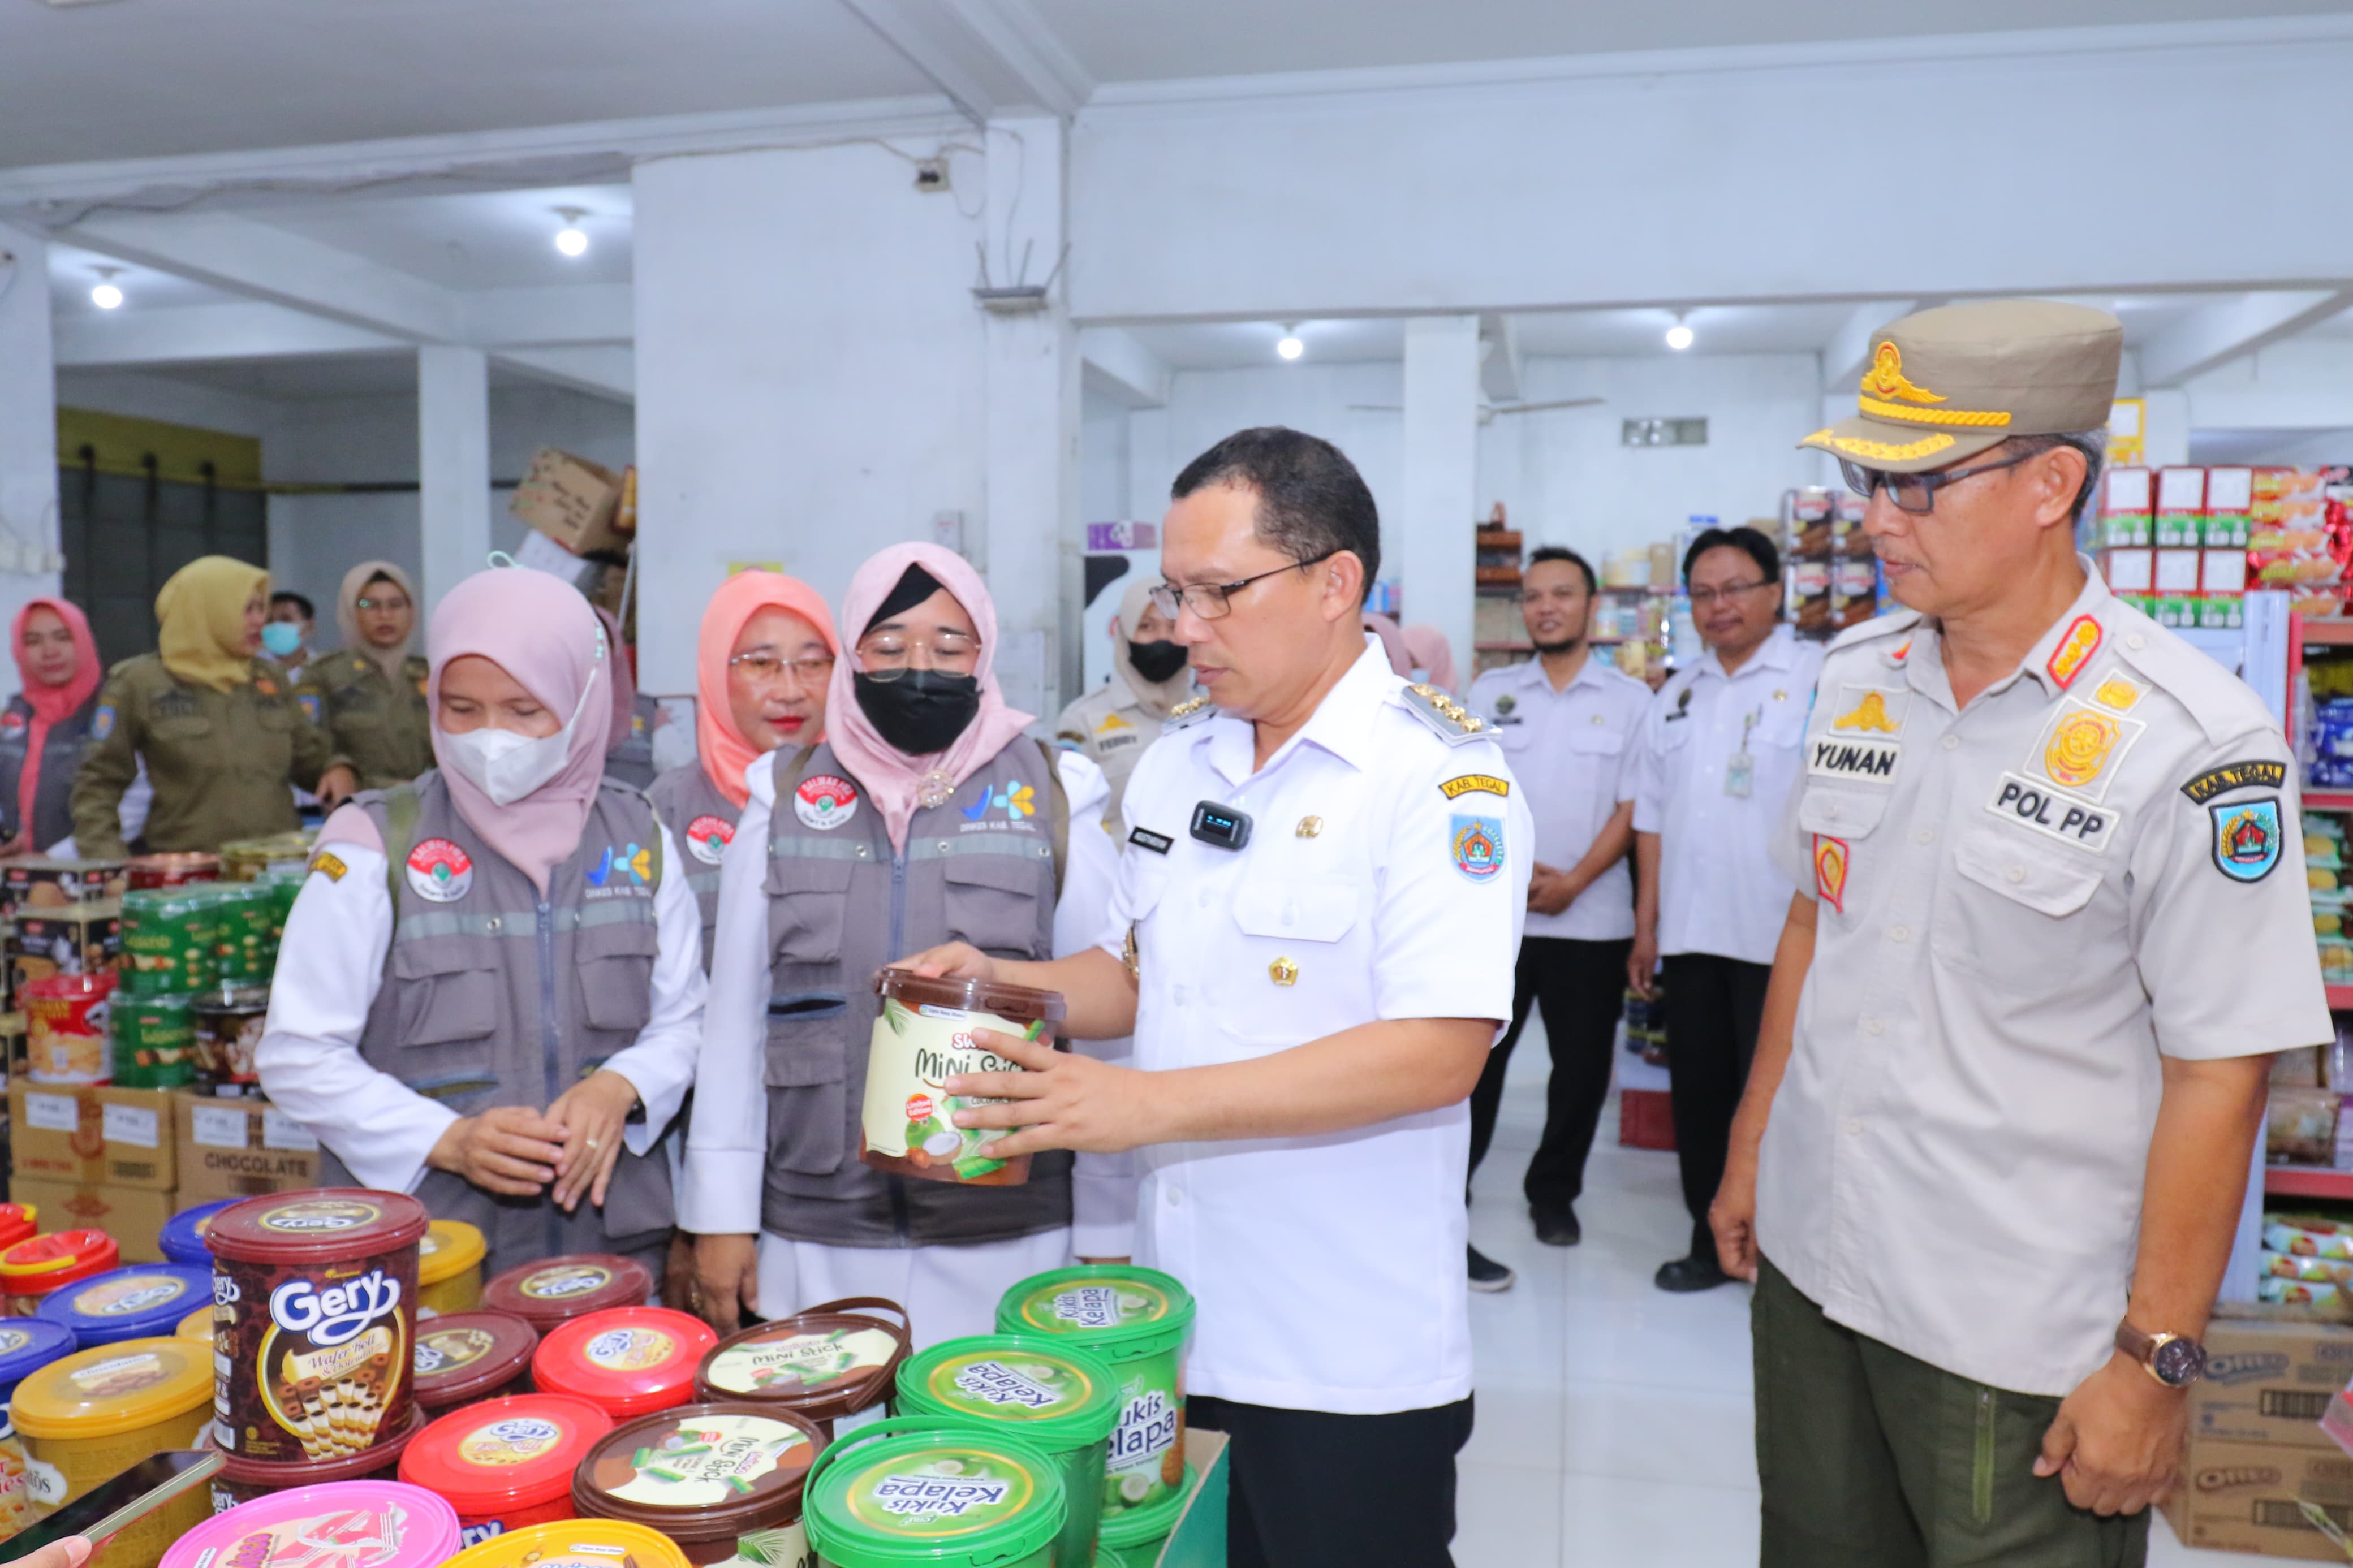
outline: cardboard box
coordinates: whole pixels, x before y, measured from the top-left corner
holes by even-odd
[[[1228,1558],[1229,1468],[1226,1459],[1229,1440],[1225,1434],[1187,1427],[1183,1439],[1186,1462],[1199,1479],[1192,1496],[1187,1499],[1158,1554],[1152,1561],[1152,1568],[1224,1568]],[[1129,1562],[1142,1563],[1143,1557],[1130,1554]]]
[[[2353,1460],[2333,1446],[2319,1449],[2193,1438],[2189,1445],[2180,1484],[2161,1508],[2179,1540],[2193,1547],[2342,1563],[2344,1554],[2305,1517],[2299,1502],[2317,1504],[2340,1529],[2353,1530]]]
[[[2235,1316],[2214,1318],[2205,1338],[2209,1357],[2207,1375],[2189,1391],[2189,1432],[2193,1442],[2253,1443],[2337,1451],[2319,1424],[2334,1395],[2353,1378],[2353,1324],[2286,1317],[2274,1319]]]
[[[184,1205],[169,1189],[162,1191],[47,1182],[15,1175],[10,1182],[10,1201],[37,1205],[38,1225],[43,1232],[69,1228],[93,1228],[105,1231],[116,1240],[123,1263],[154,1263],[164,1261],[158,1238],[164,1223]]]
[[[215,1098],[189,1092],[171,1093],[178,1160],[178,1185],[184,1205],[319,1185],[322,1157],[318,1142],[296,1121],[263,1100]]]
[[[513,555],[516,564],[554,575],[576,587],[586,595],[596,593],[609,570],[602,562],[582,559],[544,533],[531,530],[524,534]]]
[[[626,551],[630,539],[615,525],[622,491],[619,476],[599,465],[554,447],[541,448],[511,502],[511,513],[575,555]]]
[[[166,1091],[100,1086],[62,1086],[17,1081],[9,1086],[12,1170],[16,1176],[70,1184],[171,1191],[177,1176],[172,1098]]]

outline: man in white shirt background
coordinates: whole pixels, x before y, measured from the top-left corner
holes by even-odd
[[[1786,800],[1802,773],[1801,742],[1822,657],[1819,645],[1799,642],[1780,616],[1780,561],[1774,543],[1757,529],[1705,530],[1689,546],[1683,566],[1694,622],[1706,651],[1699,662],[1672,677],[1650,702],[1620,793],[1633,804],[1638,882],[1630,983],[1650,994],[1654,969],[1663,969],[1672,1114],[1683,1192],[1693,1226],[1687,1255],[1662,1265],[1658,1288],[1680,1293],[1726,1283],[1707,1219],[1724,1170],[1728,1139],[1757,1037],[1767,980],[1794,886],[1767,853]]]
[[[1487,671],[1472,685],[1467,705],[1488,722],[1527,796],[1535,833],[1525,931],[1516,968],[1512,1024],[1488,1061],[1471,1102],[1470,1169],[1475,1173],[1493,1139],[1510,1056],[1534,1003],[1541,1006],[1551,1060],[1544,1133],[1523,1182],[1537,1240],[1550,1246],[1575,1246],[1582,1237],[1574,1205],[1611,1076],[1613,1040],[1635,926],[1630,855],[1633,805],[1620,799],[1621,763],[1652,695],[1647,687],[1591,653],[1588,620],[1597,582],[1591,566],[1572,550],[1548,544],[1534,551],[1524,572],[1520,610],[1536,656],[1529,661]],[[1509,1288],[1513,1271],[1472,1248],[1468,1256],[1471,1289],[1492,1291]]]

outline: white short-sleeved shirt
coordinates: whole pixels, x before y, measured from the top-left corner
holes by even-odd
[[[2207,1058],[2265,1053],[2328,1040],[2332,1032],[2308,914],[2293,754],[2254,693],[2204,655],[2114,598],[2089,572],[2084,592],[2011,674],[1956,711],[1935,623],[1907,613],[1854,628],[1831,646],[1810,725],[1807,776],[1777,837],[1776,852],[1819,901],[1814,952],[1761,1154],[1757,1217],[1761,1249],[1832,1320],[1968,1380],[2025,1393],[2063,1396],[2105,1361],[2126,1301],[2164,1058]]]
[[[1713,648],[1697,664],[1672,677],[1650,702],[1620,786],[1620,797],[1635,801],[1634,828],[1661,837],[1659,942],[1662,954],[1704,953],[1759,963],[1772,963],[1795,887],[1767,852],[1787,799],[1803,770],[1799,748],[1821,659],[1820,645],[1800,641],[1783,625],[1728,679]],[[1726,788],[1733,760],[1745,751],[1750,760],[1748,792],[1737,796]]]
[[[1621,769],[1651,695],[1648,687],[1590,653],[1567,685],[1556,691],[1539,659],[1487,671],[1473,683],[1465,704],[1487,721],[1526,795],[1535,830],[1534,860],[1564,871],[1580,862],[1619,805]],[[1525,935],[1588,941],[1620,941],[1635,934],[1631,874],[1623,859],[1612,864],[1560,914],[1526,913]]]
[[[1375,1020],[1507,1017],[1528,872],[1529,818],[1501,750],[1481,731],[1451,744],[1416,712],[1377,647],[1366,650],[1299,731],[1258,769],[1250,723],[1220,715],[1166,731],[1132,774],[1125,800],[1129,826],[1103,946],[1118,953],[1132,928],[1140,964],[1136,1065],[1157,1071],[1260,1058]],[[1183,1279],[1200,1303],[1186,1376],[1192,1393],[1287,1408],[1366,1415],[1430,1407],[1463,1399],[1472,1383],[1464,1276],[1467,1108],[1457,1105],[1324,1136],[1159,1145],[1145,1149],[1137,1256]],[[1194,806],[1204,800],[1248,813],[1254,826],[1239,853],[1189,837]]]

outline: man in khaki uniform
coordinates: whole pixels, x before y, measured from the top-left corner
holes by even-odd
[[[431,721],[426,693],[430,664],[424,657],[412,655],[400,663],[398,679],[389,681],[375,661],[351,649],[337,649],[311,660],[301,671],[295,695],[307,721],[322,728],[356,769],[361,789],[380,789],[412,780],[435,764],[431,745]]]
[[[2094,484],[2122,340],[2114,317],[2078,306],[2024,300],[1949,306],[1897,321],[1876,338],[1857,417],[1806,438],[1841,458],[1901,612],[1850,630],[1831,645],[1808,725],[1805,775],[1784,816],[1776,852],[1800,884],[1777,955],[1754,1068],[1711,1218],[1725,1268],[1758,1281],[1753,1316],[1765,1568],[2142,1563],[2148,1506],[2173,1482],[2206,1320],[2229,1254],[2265,1097],[2266,1054],[2332,1037],[2301,876],[2295,763],[2275,720],[2226,669],[2113,596],[2073,548],[2073,525]]]
[[[1113,644],[1114,674],[1107,683],[1068,703],[1057,724],[1057,742],[1093,761],[1103,771],[1113,792],[1104,824],[1116,838],[1125,834],[1122,806],[1127,778],[1174,710],[1187,697],[1191,684],[1185,647],[1173,641],[1174,623],[1151,604],[1148,580],[1139,574],[1125,591],[1109,631]]]
[[[298,705],[288,675],[265,658],[252,658],[250,679],[225,692],[175,678],[157,654],[145,654],[113,666],[93,716],[90,742],[70,798],[77,847],[88,858],[124,856],[117,807],[144,759],[154,793],[143,836],[149,852],[214,851],[225,841],[297,830],[301,825],[290,785],[313,789],[332,806],[356,788],[350,759],[336,754],[331,735]]]

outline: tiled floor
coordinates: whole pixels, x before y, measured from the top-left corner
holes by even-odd
[[[1694,1297],[1672,1297],[1652,1287],[1651,1273],[1688,1236],[1673,1155],[1619,1148],[1615,1106],[1606,1111],[1579,1209],[1585,1241],[1572,1249],[1535,1243],[1519,1194],[1520,1178],[1541,1130],[1544,1042],[1534,1020],[1517,1052],[1495,1146],[1475,1181],[1472,1234],[1481,1248],[1519,1270],[1511,1291],[1470,1299],[1478,1371],[1477,1431],[1461,1457],[1455,1561],[1463,1568],[1744,1568],[1757,1562],[1757,1533],[1746,1287],[1731,1286]],[[2153,1528],[2150,1563],[2162,1568],[2243,1568],[2279,1560],[2183,1549],[2159,1520]]]

